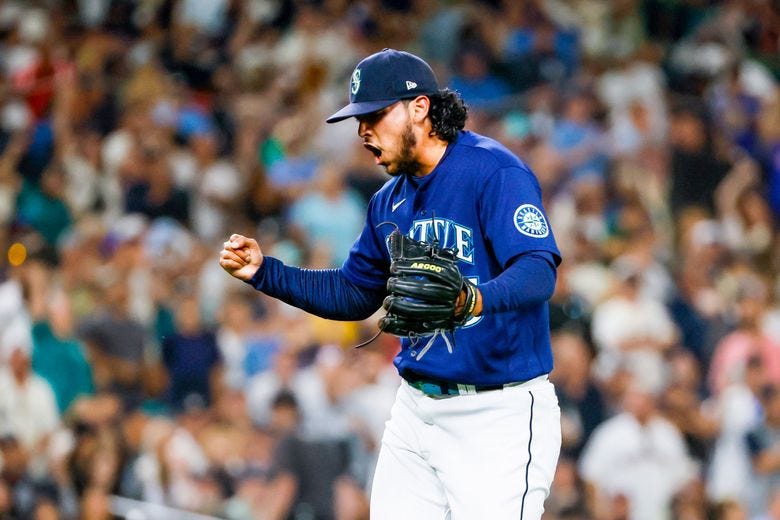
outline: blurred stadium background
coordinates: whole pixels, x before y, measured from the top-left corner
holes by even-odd
[[[318,268],[339,266],[361,227],[367,199],[386,179],[359,144],[353,124],[324,127],[323,118],[343,103],[351,69],[360,58],[387,46],[413,51],[431,62],[443,83],[461,92],[470,107],[469,128],[500,139],[533,167],[543,187],[550,219],[564,258],[551,308],[557,387],[563,413],[563,450],[546,519],[780,519],[780,147],[780,4],[775,0],[362,0],[4,0],[0,7],[0,519],[367,519],[367,492],[381,433],[398,380],[391,362],[398,343],[387,335],[359,353],[350,348],[375,330],[375,320],[341,324],[314,318],[258,294],[219,270],[216,254],[231,231],[258,237],[265,252],[294,264]]]

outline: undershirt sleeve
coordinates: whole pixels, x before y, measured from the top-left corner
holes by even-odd
[[[482,314],[506,312],[519,309],[526,306],[540,304],[548,300],[554,292],[556,280],[556,260],[551,252],[545,251],[533,251],[517,256],[501,274],[492,280],[478,286],[483,302]]]
[[[380,307],[385,294],[384,289],[373,289],[360,286],[347,279],[340,269],[306,269],[286,265],[276,258],[266,256],[258,270],[247,283],[259,291],[312,314],[329,319],[347,321],[355,321],[368,318]]]

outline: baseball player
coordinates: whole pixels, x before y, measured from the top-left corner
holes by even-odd
[[[326,120],[331,123],[354,117],[365,147],[392,177],[370,200],[364,228],[341,268],[328,270],[299,269],[263,255],[255,239],[232,234],[220,254],[220,264],[227,272],[263,292],[321,317],[344,320],[364,320],[382,306],[388,311],[379,327],[402,336],[401,349],[394,361],[402,380],[384,435],[371,491],[372,519],[540,519],[553,477],[560,448],[560,413],[554,389],[547,376],[552,368],[547,301],[553,293],[560,256],[541,202],[540,186],[530,168],[497,141],[463,130],[468,112],[457,93],[440,87],[433,71],[420,57],[387,48],[360,61],[350,79],[350,103]],[[427,275],[454,278],[456,291],[450,291],[450,279],[431,281]],[[447,293],[450,301],[439,301],[440,293]]]

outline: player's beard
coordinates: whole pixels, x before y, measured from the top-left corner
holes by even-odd
[[[398,176],[403,174],[416,175],[421,169],[421,165],[417,160],[415,156],[416,151],[417,141],[413,131],[411,122],[408,122],[406,127],[401,137],[401,147],[398,159],[388,164],[385,168],[388,174],[392,176]]]

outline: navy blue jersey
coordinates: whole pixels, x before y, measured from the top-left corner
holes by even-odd
[[[520,255],[535,251],[548,253],[558,265],[560,255],[541,203],[541,190],[535,177],[528,167],[499,142],[471,132],[461,132],[456,141],[450,144],[436,168],[429,174],[420,178],[402,175],[389,180],[370,200],[365,226],[341,269],[345,277],[354,284],[371,289],[383,289],[389,274],[389,254],[385,238],[392,230],[391,226],[376,226],[385,221],[393,222],[415,239],[431,241],[436,236],[441,246],[457,248],[460,271],[477,285],[496,278]],[[543,302],[507,312],[487,313],[474,318],[454,332],[412,339],[401,338],[402,349],[395,359],[395,364],[402,376],[411,371],[428,376],[466,384],[489,385],[530,379],[550,371],[552,366],[547,302]]]

